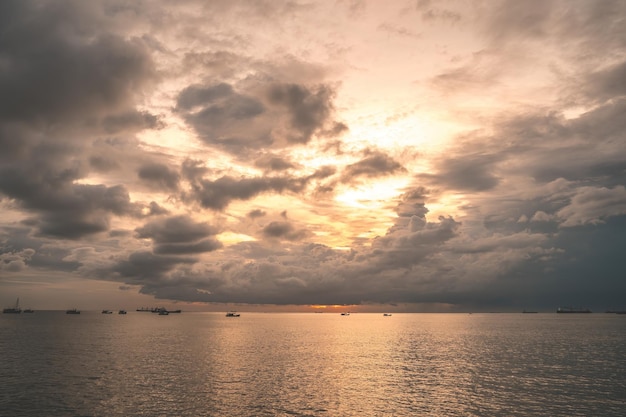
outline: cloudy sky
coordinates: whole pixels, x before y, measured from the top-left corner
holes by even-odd
[[[626,2],[606,0],[452,1],[417,0],[237,1],[16,0],[0,2],[0,300],[5,308],[20,297],[23,306],[38,308],[134,308],[141,305],[177,305],[185,309],[238,309],[310,310],[312,306],[346,306],[354,311],[520,311],[523,307],[551,311],[561,304],[601,309],[626,306]]]

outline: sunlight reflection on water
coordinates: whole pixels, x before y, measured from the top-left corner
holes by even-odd
[[[279,415],[312,416],[473,416],[496,415],[519,416],[537,415],[554,416],[622,415],[626,402],[626,355],[622,355],[626,336],[626,317],[598,314],[563,318],[555,314],[394,314],[392,318],[376,314],[353,314],[348,317],[332,314],[244,314],[238,318],[226,318],[220,313],[186,313],[164,317],[142,312],[120,316],[88,312],[75,317],[56,312],[38,312],[34,315],[0,316],[0,376],[0,410],[11,416],[130,416],[274,416]]]

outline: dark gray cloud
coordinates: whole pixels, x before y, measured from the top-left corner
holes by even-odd
[[[108,230],[112,216],[140,216],[141,206],[130,201],[127,188],[122,185],[107,186],[77,183],[89,174],[91,167],[103,172],[118,169],[118,162],[103,155],[87,157],[91,144],[106,132],[127,132],[156,126],[156,116],[136,111],[135,106],[142,92],[156,81],[156,71],[147,47],[138,39],[123,37],[111,32],[100,31],[101,5],[63,2],[43,2],[39,4],[9,1],[2,4],[3,28],[0,44],[2,52],[2,66],[0,80],[0,108],[0,193],[12,199],[32,216],[29,223],[36,226],[39,234],[74,239]]]
[[[185,111],[192,110],[197,107],[201,108],[207,105],[210,105],[222,99],[232,98],[233,96],[237,97],[231,85],[224,83],[220,83],[215,85],[209,86],[194,85],[186,87],[185,89],[181,91],[178,97],[177,104],[178,109]]]
[[[54,242],[42,236],[33,236],[31,227],[26,227],[22,226],[7,226],[0,228],[0,259],[8,265],[12,262],[17,261],[20,267],[23,266],[40,270],[60,271],[64,273],[73,272],[79,267],[79,263],[66,259],[69,252],[67,248],[61,247],[50,243]]]
[[[485,33],[491,37],[492,41],[499,44],[532,40],[537,42],[557,44],[562,41],[567,41],[572,48],[563,52],[569,55],[583,54],[591,60],[600,58],[594,53],[600,47],[612,50],[623,48],[625,44],[624,35],[626,31],[620,21],[626,11],[624,3],[618,0],[609,0],[601,2],[578,2],[574,5],[566,0],[560,0],[547,2],[539,0],[520,2],[505,0],[488,9],[481,10]]]
[[[296,229],[293,224],[287,221],[273,221],[266,225],[262,230],[262,234],[265,238],[295,241],[311,236],[311,233],[305,229]]]
[[[138,173],[139,178],[153,186],[159,189],[174,191],[178,189],[180,179],[180,175],[163,164],[152,163],[140,167]]]
[[[492,154],[473,153],[460,156],[456,157],[447,157],[437,162],[435,165],[437,173],[429,174],[420,174],[419,178],[434,184],[444,185],[444,187],[464,191],[487,191],[497,186],[501,180],[495,175],[497,162],[500,162],[500,157]]]
[[[140,217],[142,205],[131,202],[126,188],[122,186],[107,187],[102,185],[73,184],[69,183],[76,177],[76,171],[69,170],[56,173],[51,172],[49,177],[36,177],[32,171],[27,171],[6,167],[0,170],[0,192],[16,200],[18,205],[36,216],[31,222],[41,234],[64,238],[75,239],[88,235],[108,230],[111,215],[121,216]]]
[[[258,168],[268,171],[284,171],[290,169],[295,168],[295,165],[290,162],[289,160],[279,156],[270,154],[266,154],[261,156],[254,161],[254,165]]]
[[[328,86],[321,86],[313,88],[308,88],[304,86],[295,84],[276,84],[269,87],[268,96],[271,103],[287,110],[290,130],[287,134],[287,141],[290,143],[307,143],[315,132],[322,127],[329,117],[333,109],[331,100],[334,96],[334,91]]]
[[[335,95],[334,91],[329,85],[306,86],[301,84],[270,81],[270,76],[257,77],[266,80],[253,83],[242,83],[235,85],[222,82],[210,84],[196,84],[186,87],[177,97],[177,110],[189,125],[193,127],[201,139],[211,146],[217,146],[237,156],[244,156],[259,149],[276,148],[308,143],[315,134],[334,137],[341,134],[347,129],[345,125],[332,119],[334,112],[333,100]]]
[[[213,236],[219,231],[206,223],[199,223],[186,216],[175,216],[154,220],[141,227],[136,229],[137,237],[144,239],[151,239],[154,244],[154,254],[187,254],[207,252],[213,251],[222,247],[222,244]]]
[[[342,180],[345,182],[351,182],[359,179],[357,177],[374,178],[384,176],[406,171],[402,166],[402,165],[389,156],[379,151],[372,151],[368,150],[364,152],[365,157],[358,162],[348,165],[345,169],[342,175]]]
[[[222,210],[229,205],[232,200],[248,200],[262,193],[272,192],[279,193],[288,191],[296,193],[304,189],[307,181],[296,178],[282,177],[268,177],[236,178],[225,176],[212,181],[203,178],[191,179],[192,183],[192,191],[185,197],[193,201],[197,201],[202,207],[215,210]]]
[[[32,123],[84,122],[87,117],[124,114],[142,88],[149,86],[155,75],[154,68],[146,47],[137,39],[125,39],[112,33],[98,33],[97,14],[90,5],[72,2],[72,8],[65,2],[44,2],[36,6],[30,2],[4,2],[3,13],[8,22],[2,25],[3,31],[0,48],[3,52],[3,70],[0,76],[0,96],[11,99],[0,101],[0,120],[16,120]]]
[[[248,217],[253,219],[255,218],[259,218],[265,216],[267,213],[264,211],[259,209],[255,209],[246,214]]]
[[[151,283],[159,284],[157,283],[178,265],[195,263],[198,260],[194,258],[185,258],[170,256],[158,255],[145,251],[131,253],[127,260],[121,261],[113,267],[110,271],[106,271],[106,277],[111,273],[128,284],[139,285],[148,285]]]
[[[145,129],[157,129],[163,127],[163,123],[159,119],[159,117],[146,112],[132,111],[128,111],[127,113],[114,115],[105,117],[102,122],[102,127],[105,132],[109,134],[119,134],[123,132],[134,132]]]

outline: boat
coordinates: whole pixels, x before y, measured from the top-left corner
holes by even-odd
[[[348,312],[342,312],[341,315],[344,316],[348,316],[351,314]]]
[[[391,316],[393,315],[390,313],[385,313],[382,315],[388,317]]]
[[[522,313],[527,314],[532,314],[537,313],[539,312],[535,311],[523,310]]]
[[[152,308],[145,307],[141,307],[136,309],[137,312],[153,312],[154,309]]]
[[[240,317],[240,313],[238,313],[234,311],[230,311],[226,313],[226,317]]]
[[[587,308],[559,307],[556,312],[560,314],[576,314],[587,313],[591,313],[593,312],[589,309]]]
[[[159,315],[169,315],[169,312],[167,310],[163,309],[159,311],[158,314]]]
[[[176,310],[168,310],[169,313],[180,313],[183,311],[179,309]]]
[[[34,310],[30,308],[27,308],[22,311],[24,313],[34,313]]]
[[[120,310],[119,309],[118,314],[122,314],[123,315],[127,314],[127,311],[122,309],[123,310]]]
[[[74,308],[66,310],[66,314],[79,314],[81,313],[80,310],[75,309],[77,308]]]
[[[110,314],[114,313],[110,310],[102,310],[102,312],[100,313],[105,314]]]
[[[20,307],[19,306],[19,299],[18,297],[15,305],[16,306],[3,309],[3,313],[6,314],[20,314],[22,311]]]

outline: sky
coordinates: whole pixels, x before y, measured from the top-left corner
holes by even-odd
[[[0,303],[40,309],[93,309],[167,305],[187,310],[332,311],[336,310],[413,312],[554,310],[559,306],[584,306],[599,311],[626,305],[626,2],[606,0],[451,1],[267,0],[164,1],[78,0],[7,0],[0,3]]]

